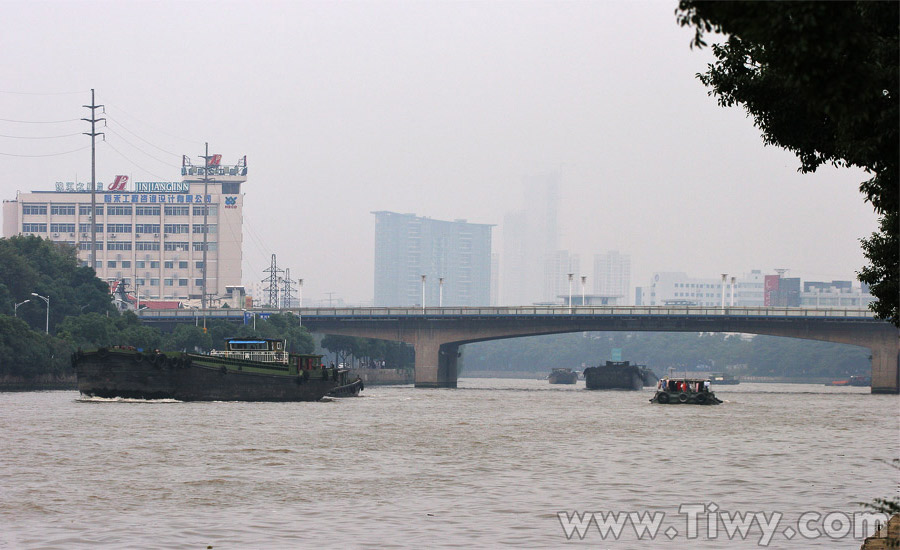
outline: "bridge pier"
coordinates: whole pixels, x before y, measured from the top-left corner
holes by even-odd
[[[457,376],[458,344],[442,344],[434,338],[417,338],[414,345],[415,355],[415,387],[424,388],[457,388]]]
[[[895,345],[886,344],[881,346],[875,345],[870,348],[872,353],[871,368],[872,366],[872,378],[871,393],[876,394],[895,394],[900,393],[900,352]]]

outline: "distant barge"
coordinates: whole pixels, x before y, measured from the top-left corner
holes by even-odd
[[[550,384],[576,384],[578,376],[578,373],[569,368],[553,368],[548,378]]]

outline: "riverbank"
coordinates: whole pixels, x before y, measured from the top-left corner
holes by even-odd
[[[73,373],[68,375],[58,376],[47,374],[29,378],[18,376],[0,376],[0,391],[8,392],[29,391],[64,390],[73,390],[77,389],[77,380],[75,374]]]

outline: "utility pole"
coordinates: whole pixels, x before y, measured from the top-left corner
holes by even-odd
[[[208,255],[207,251],[208,247],[208,217],[209,203],[207,199],[208,193],[208,174],[209,164],[208,141],[205,144],[204,167],[204,190],[202,202],[203,208],[203,238],[202,261],[202,278],[201,307],[204,311],[204,328],[205,326],[205,321],[207,305],[207,291]]]
[[[91,247],[90,256],[91,268],[96,270],[96,182],[95,141],[96,135],[104,135],[105,140],[105,133],[101,132],[96,132],[95,127],[97,122],[107,120],[104,118],[96,118],[95,114],[95,110],[100,108],[105,110],[104,105],[95,105],[94,89],[92,87],[91,92],[91,104],[82,106],[91,110],[90,118],[81,119],[91,123],[91,132],[86,132],[83,134],[91,136],[91,171],[92,175],[91,180],[91,213],[90,217],[91,227]]]

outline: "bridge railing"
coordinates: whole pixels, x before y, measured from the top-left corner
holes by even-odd
[[[227,309],[143,310],[138,313],[140,317],[147,320],[200,320],[204,319],[247,320],[251,315],[262,316],[289,312],[311,320],[342,317],[381,319],[403,317],[421,317],[432,318],[550,316],[558,317],[625,316],[683,316],[797,318],[821,318],[874,320],[875,313],[867,309],[840,309],[785,307],[729,307],[681,306],[511,306],[509,307],[383,307],[297,308],[282,310],[259,308],[249,310]]]

